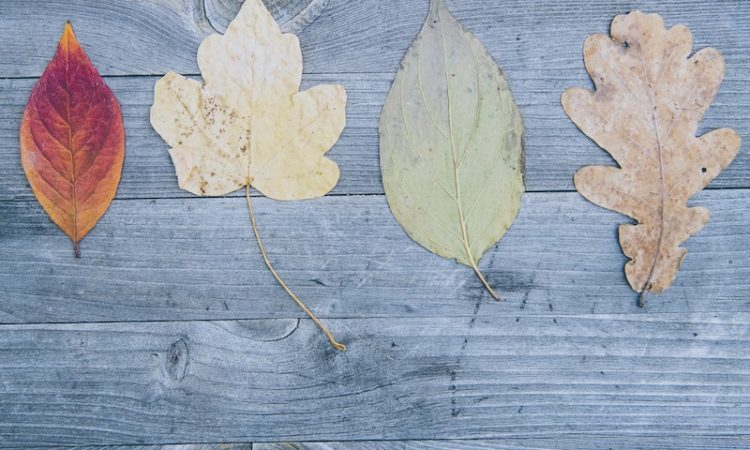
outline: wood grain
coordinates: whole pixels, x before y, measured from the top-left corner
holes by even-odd
[[[532,191],[573,190],[572,177],[580,167],[589,164],[613,164],[608,155],[579,131],[565,115],[560,105],[560,96],[564,89],[580,82],[573,78],[553,80],[543,79],[529,72],[529,78],[513,89],[525,120],[526,172],[527,190]],[[342,83],[348,91],[347,126],[340,140],[328,155],[341,167],[341,179],[332,194],[382,194],[383,188],[380,179],[378,121],[393,75],[389,74],[325,74],[321,75],[305,75],[303,87],[323,83]],[[173,166],[168,155],[168,147],[149,124],[149,111],[153,98],[153,87],[158,77],[115,77],[106,79],[122,104],[126,133],[126,160],[117,198],[159,198],[190,197],[190,193],[179,190]],[[0,80],[0,200],[34,198],[22,173],[18,151],[18,126],[34,80]],[[746,139],[750,140],[750,123],[747,119],[747,107],[750,103],[750,82],[727,80],[703,124],[703,130],[727,126],[735,129]],[[750,187],[750,152],[742,151],[735,162],[712,183],[711,188],[733,188]]]
[[[399,440],[304,442],[295,442],[228,444],[183,444],[149,445],[74,446],[74,450],[270,450],[453,450],[532,450],[567,449],[580,450],[590,444],[592,448],[604,448],[630,450],[635,449],[646,449],[661,450],[668,446],[681,449],[701,449],[710,448],[715,450],[744,448],[750,445],[750,439],[743,436],[702,436],[690,435],[680,436],[632,434],[615,435],[611,434],[582,436],[574,433],[556,434],[539,437],[524,436],[498,439],[444,440]],[[68,450],[72,447],[44,447],[48,450]]]
[[[299,317],[300,311],[285,295],[262,264],[253,239],[243,199],[189,199],[116,201],[82,246],[82,259],[72,258],[67,241],[33,201],[0,202],[0,322],[42,322],[184,320]],[[256,204],[260,230],[272,261],[285,279],[316,312],[325,317],[469,316],[479,299],[488,300],[470,269],[435,256],[413,243],[394,220],[382,196],[341,196],[302,202],[277,202],[262,198]],[[636,296],[628,287],[623,272],[624,259],[616,239],[617,224],[627,219],[588,203],[576,193],[526,194],[520,214],[506,237],[480,261],[480,267],[506,301],[486,306],[495,315],[521,316],[531,313],[579,314],[584,313],[631,313],[637,311]],[[717,191],[702,192],[694,202],[712,209],[712,221],[701,233],[687,242],[689,253],[674,287],[662,295],[651,298],[649,312],[750,312],[749,192],[745,190]]]
[[[750,3],[740,0],[701,2],[690,0],[616,0],[604,2],[562,0],[552,3],[542,0],[509,0],[489,2],[482,0],[448,0],[447,4],[456,17],[477,35],[507,72],[514,90],[518,85],[517,70],[529,70],[550,81],[566,74],[576,75],[582,80],[588,80],[582,64],[582,45],[586,36],[595,32],[606,32],[613,17],[637,8],[647,12],[659,12],[669,25],[684,23],[694,31],[696,47],[715,46],[724,52],[729,72],[747,80],[750,69],[748,46]],[[214,31],[201,12],[201,0],[131,0],[71,1],[40,0],[29,2],[15,0],[0,2],[0,32],[4,38],[0,51],[0,78],[39,76],[47,63],[65,21],[70,19],[94,63],[106,75],[164,74],[171,69],[184,74],[199,72],[195,58],[198,45],[205,35]],[[395,72],[405,52],[423,23],[427,10],[427,1],[377,0],[329,0],[323,15],[300,34],[307,73],[346,73]],[[231,0],[209,0],[210,4],[231,3]]]
[[[316,19],[325,9],[329,0],[264,0],[265,5],[279,24],[282,31],[297,34]],[[218,32],[223,33],[231,20],[236,16],[244,0],[197,0],[195,8],[203,14],[213,28]]]
[[[341,165],[342,179],[333,196],[310,202],[279,203],[264,199],[256,201],[261,231],[277,269],[350,348],[346,353],[330,352],[322,337],[274,282],[257,253],[241,198],[197,199],[179,190],[166,146],[147,123],[155,80],[169,70],[195,75],[197,44],[228,19],[235,0],[0,1],[0,318],[0,447],[93,446],[187,450],[297,448],[301,449],[638,448],[750,448],[750,230],[750,156],[744,150],[732,166],[692,202],[712,209],[711,223],[687,244],[689,252],[675,286],[640,311],[623,275],[624,258],[616,241],[616,226],[627,219],[588,203],[572,190],[572,175],[583,165],[612,162],[566,118],[558,102],[565,87],[591,85],[582,62],[582,41],[592,32],[607,32],[611,18],[635,8],[662,14],[668,26],[684,22],[693,30],[695,47],[717,46],[727,59],[727,78],[699,133],[725,125],[750,138],[750,2],[735,0],[496,1],[446,0],[451,11],[485,43],[509,79],[527,124],[527,193],[520,216],[506,237],[480,264],[507,301],[489,302],[469,270],[430,254],[409,240],[387,210],[379,175],[377,120],[398,64],[425,18],[427,1],[371,0],[329,0],[323,14],[300,33],[305,61],[304,85],[341,81],[349,91],[348,128],[330,156]],[[72,258],[66,241],[37,204],[24,180],[18,155],[18,125],[32,85],[47,64],[66,19],[71,20],[84,47],[122,103],[127,135],[126,162],[117,200],[84,243],[82,260]]]
[[[224,443],[214,444],[210,443],[208,444],[176,444],[154,445],[135,444],[127,445],[88,445],[62,446],[54,446],[44,447],[45,450],[138,450],[253,450],[253,443]]]
[[[584,448],[635,449],[663,449],[667,446],[682,449],[694,449],[711,448],[716,450],[725,449],[733,450],[750,446],[750,438],[739,436],[681,436],[647,435],[638,433],[618,435],[610,434],[582,436],[574,433],[535,437],[523,436],[493,440],[485,439],[468,440],[380,441],[341,442],[323,442],[301,443],[294,442],[272,443],[259,443],[253,445],[253,450],[500,450],[563,449],[580,450]]]
[[[0,371],[2,375],[0,441],[6,446],[22,446],[208,442],[308,440],[486,439],[567,436],[567,448],[588,447],[590,442],[618,448],[618,436],[657,436],[680,443],[695,435],[713,436],[744,435],[750,418],[750,360],[746,357],[750,338],[749,313],[588,315],[562,316],[527,314],[519,319],[486,315],[492,308],[485,303],[474,318],[403,318],[331,320],[330,324],[350,346],[346,353],[332,351],[312,323],[306,320],[204,322],[170,322],[51,325],[7,325],[0,327]]]

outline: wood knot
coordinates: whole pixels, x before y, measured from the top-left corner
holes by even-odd
[[[189,363],[189,348],[187,342],[182,338],[181,338],[170,345],[165,357],[164,367],[166,376],[173,381],[182,381],[186,375]]]

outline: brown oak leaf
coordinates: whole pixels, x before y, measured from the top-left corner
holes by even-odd
[[[620,243],[624,252],[630,259],[625,268],[628,281],[634,290],[641,293],[641,307],[646,292],[661,293],[671,285],[687,252],[681,245],[692,235],[702,229],[709,219],[709,211],[702,207],[688,207],[688,200],[705,187],[734,159],[740,149],[740,138],[734,130],[723,128],[695,137],[698,125],[714,98],[724,77],[724,61],[719,51],[712,48],[703,49],[691,56],[692,37],[688,27],[678,25],[666,31],[659,15],[635,11],[612,20],[611,37],[600,34],[590,36],[583,46],[586,67],[596,86],[595,92],[580,88],[568,89],[562,96],[563,108],[574,123],[613,157],[620,167],[589,166],[579,170],[575,177],[575,186],[582,195],[595,204],[623,213],[636,220],[636,224],[621,224],[619,230]]]

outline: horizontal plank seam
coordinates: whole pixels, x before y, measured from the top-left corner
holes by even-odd
[[[393,72],[381,72],[377,71],[371,72],[348,72],[304,72],[302,77],[309,76],[343,75],[351,76],[349,75],[390,75],[395,77],[397,66]],[[148,73],[146,74],[101,74],[102,78],[106,79],[111,78],[138,78],[161,77],[167,73]],[[0,81],[7,80],[35,80],[40,78],[40,75],[18,75],[20,76],[0,77]],[[180,73],[184,76],[197,77],[201,77],[201,73],[186,72],[188,73]]]
[[[146,446],[177,446],[250,445],[251,449],[255,449],[257,444],[297,443],[304,444],[337,443],[355,444],[360,443],[416,443],[443,442],[447,443],[456,442],[476,442],[501,443],[511,439],[527,439],[534,440],[547,437],[597,437],[601,438],[616,437],[666,437],[673,438],[678,435],[674,433],[598,433],[594,432],[588,433],[575,432],[577,433],[558,433],[526,434],[516,433],[499,437],[471,437],[448,439],[362,439],[349,440],[345,439],[327,440],[305,440],[296,439],[292,441],[281,441],[277,440],[246,442],[237,441],[233,442],[190,441],[182,442],[164,442],[160,441],[129,444],[84,445],[87,449],[126,448],[142,448]],[[709,437],[713,438],[750,439],[750,433],[679,433],[678,437],[689,438]],[[43,444],[34,446],[16,445],[8,447],[0,445],[0,448],[78,448],[82,445],[64,445]]]
[[[112,325],[174,323],[225,323],[259,321],[271,321],[294,320],[304,321],[311,320],[301,315],[248,317],[250,318],[213,318],[209,319],[133,320],[65,321],[6,322],[0,324],[0,332],[14,328],[37,327],[48,325],[62,326],[83,325],[96,325],[107,324]],[[611,317],[621,320],[628,317],[648,319],[647,322],[660,322],[651,319],[661,317],[674,317],[685,316],[693,318],[697,317],[732,314],[746,314],[750,315],[750,311],[718,311],[694,312],[671,312],[667,311],[642,313],[638,312],[578,313],[537,313],[529,314],[521,312],[513,313],[485,314],[481,318],[511,318],[522,317],[526,319],[565,318],[572,318],[602,320]],[[406,319],[410,319],[401,315],[397,316],[389,315],[373,315],[343,316],[319,314],[321,318],[340,321],[390,320],[396,317]],[[474,316],[470,313],[450,315],[443,314],[431,315],[416,315],[411,318],[416,320],[432,318],[457,319],[470,319]],[[722,323],[726,325],[741,325],[737,323]],[[680,323],[694,323],[689,321],[684,321]]]
[[[198,199],[226,199],[243,197],[245,195],[238,192],[221,196],[207,196],[203,197],[194,195],[153,197],[116,197],[114,201],[134,201],[157,200],[175,200]],[[374,192],[366,193],[330,193],[324,197],[384,197],[385,193],[378,193]],[[576,193],[577,191],[573,189],[544,189],[542,190],[526,190],[525,194],[549,194]],[[713,188],[709,186],[701,191],[709,191],[713,192],[726,191],[737,191],[750,190],[750,185],[746,186],[720,187]],[[0,203],[28,202],[33,200],[30,194],[28,197],[16,197],[8,199],[0,198]],[[261,194],[254,192],[251,197],[260,198],[266,197]]]

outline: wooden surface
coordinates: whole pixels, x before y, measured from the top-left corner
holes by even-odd
[[[503,304],[490,301],[469,269],[430,254],[409,240],[388,211],[379,177],[377,119],[396,69],[425,16],[427,0],[298,0],[276,13],[287,29],[299,30],[305,61],[304,85],[340,81],[349,91],[347,130],[330,155],[341,166],[342,180],[330,196],[315,201],[282,203],[260,198],[256,203],[261,232],[277,269],[350,349],[345,353],[332,352],[309,320],[305,320],[262,265],[241,198],[196,198],[178,189],[166,146],[148,124],[154,81],[168,69],[196,76],[195,52],[202,37],[226,25],[237,0],[1,1],[0,6],[0,319],[0,447],[114,446],[180,449],[286,449],[749,448],[750,439],[750,158],[744,149],[733,165],[692,202],[712,209],[710,225],[686,244],[689,252],[674,287],[641,310],[625,280],[615,227],[626,218],[589,204],[572,190],[572,176],[581,165],[611,161],[565,117],[558,100],[566,86],[591,86],[581,58],[582,41],[592,32],[606,32],[613,16],[635,8],[663,14],[668,25],[684,23],[692,28],[696,48],[715,45],[727,59],[727,80],[698,132],[728,125],[750,140],[750,1],[606,1],[447,0],[454,14],[484,41],[507,75],[526,122],[527,189],[520,215],[507,236],[480,262],[490,281],[505,297]],[[82,245],[83,258],[74,260],[69,243],[38,206],[24,178],[18,156],[18,126],[29,91],[47,63],[66,18],[121,101],[127,132],[126,163],[116,202]]]

